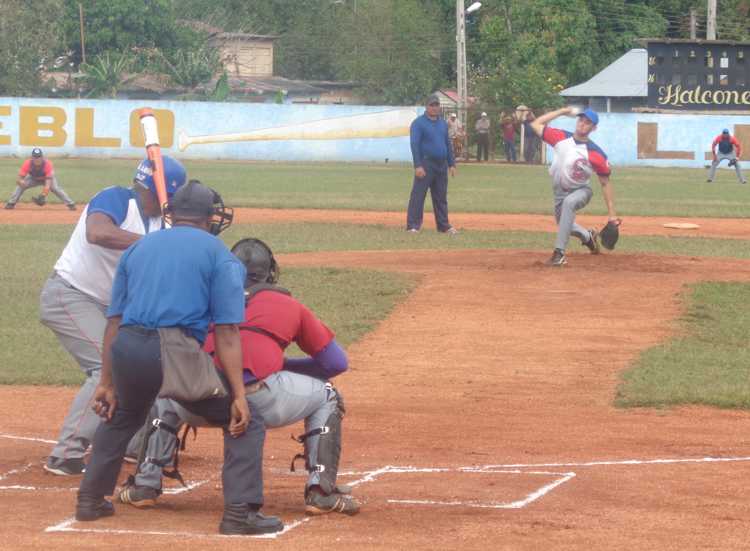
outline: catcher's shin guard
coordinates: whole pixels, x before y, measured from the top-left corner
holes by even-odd
[[[336,491],[336,481],[341,453],[342,421],[345,411],[342,396],[331,384],[331,392],[335,395],[332,399],[336,401],[336,407],[326,421],[324,426],[313,429],[294,439],[304,444],[304,454],[297,454],[292,461],[291,470],[294,471],[294,464],[297,458],[305,458],[305,466],[309,473],[318,473],[318,480],[317,484],[326,495]],[[310,437],[318,435],[316,442],[311,446]]]

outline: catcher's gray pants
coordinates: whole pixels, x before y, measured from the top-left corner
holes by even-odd
[[[555,218],[558,225],[558,231],[555,243],[555,248],[564,251],[566,250],[571,234],[580,238],[583,243],[588,242],[590,238],[590,234],[589,230],[579,225],[575,222],[576,211],[586,206],[592,197],[593,193],[590,187],[582,187],[563,195],[555,194]]]
[[[24,177],[23,186],[17,186],[14,192],[7,202],[10,204],[14,204],[18,202],[25,191],[31,187],[42,186],[45,184],[45,180],[33,180],[31,176],[28,175]],[[57,178],[53,175],[50,191],[56,195],[64,204],[69,205],[74,203],[59,184]]]
[[[337,407],[336,392],[330,384],[316,378],[288,371],[281,371],[264,378],[264,388],[246,396],[252,411],[262,416],[266,428],[277,428],[287,426],[304,419],[305,432],[325,426],[328,419]],[[176,445],[176,436],[167,430],[156,430],[150,437],[146,453],[147,460],[140,465],[136,478],[136,485],[161,489],[162,467],[158,464],[167,465],[171,459]],[[167,399],[157,399],[156,404],[158,418],[177,430],[184,421],[194,426],[205,426],[209,423],[193,414],[174,401]],[[310,452],[309,463],[316,465],[319,435],[314,435],[307,440]],[[320,480],[320,473],[313,472],[308,476],[307,487],[318,484]]]
[[[53,273],[44,285],[40,298],[40,321],[53,331],[62,345],[78,363],[86,378],[73,401],[60,431],[58,441],[49,456],[63,459],[82,458],[91,441],[101,420],[92,409],[93,396],[100,379],[102,345],[104,332],[107,321],[105,315],[106,307],[89,296],[74,288],[56,273]]]
[[[733,151],[726,154],[718,152],[715,159],[713,160],[709,171],[708,180],[713,181],[717,167],[718,167],[722,160],[737,161],[734,166],[737,178],[740,183],[745,183],[747,182],[743,176],[740,165],[739,160],[737,160],[735,152]]]

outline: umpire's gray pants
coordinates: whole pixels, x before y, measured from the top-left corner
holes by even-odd
[[[329,417],[337,407],[336,391],[331,384],[316,378],[288,371],[280,371],[264,379],[264,388],[246,396],[248,402],[263,417],[266,428],[275,428],[287,426],[304,419],[306,432],[324,426]],[[156,430],[150,437],[146,452],[147,460],[140,465],[136,478],[137,485],[161,490],[162,466],[169,464],[176,445],[176,436],[167,430]],[[207,426],[205,420],[189,412],[173,400],[161,398],[155,404],[157,417],[177,431],[184,421],[194,426]],[[319,435],[308,438],[310,454],[309,462],[316,465]],[[307,486],[318,484],[320,480],[320,473],[312,472],[308,476]]]
[[[565,251],[568,245],[571,233],[580,238],[583,243],[588,242],[591,235],[588,229],[582,227],[575,222],[576,211],[586,206],[589,202],[593,194],[593,192],[590,187],[582,187],[565,194],[555,194],[555,218],[558,225],[558,231],[555,243],[555,248]]]
[[[92,440],[100,419],[92,409],[94,392],[100,380],[101,356],[104,332],[107,322],[105,315],[107,307],[89,296],[74,288],[55,272],[46,282],[40,295],[40,321],[52,330],[62,345],[78,363],[86,378],[75,397],[61,428],[57,443],[49,455],[61,459],[82,458]],[[129,453],[133,453],[134,442],[129,445]]]
[[[30,175],[24,176],[23,186],[17,186],[14,192],[7,202],[10,204],[14,204],[18,202],[25,191],[31,187],[42,186],[45,184],[45,180],[34,180]],[[59,184],[57,178],[53,175],[50,191],[56,195],[64,204],[69,205],[74,203]]]
[[[726,154],[720,152],[716,154],[716,158],[712,162],[709,172],[708,179],[712,181],[714,179],[716,170],[720,163],[725,159],[729,161],[733,160],[737,161],[734,167],[735,169],[736,175],[740,183],[747,183],[743,176],[740,165],[739,160],[737,160],[736,155],[734,151]]]

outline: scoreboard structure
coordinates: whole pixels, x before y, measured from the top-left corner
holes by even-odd
[[[661,40],[645,40],[648,54],[648,107],[658,109],[716,111],[750,111],[750,42],[665,39]]]

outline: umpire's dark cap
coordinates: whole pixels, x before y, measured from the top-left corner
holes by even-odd
[[[182,186],[178,190],[170,199],[168,205],[169,210],[173,216],[205,217],[208,218],[212,216],[214,209],[216,194],[213,190],[204,185],[199,180],[190,180],[187,184]]]
[[[438,95],[436,94],[432,94],[427,98],[426,105],[429,105],[435,103],[440,104],[440,99]]]

